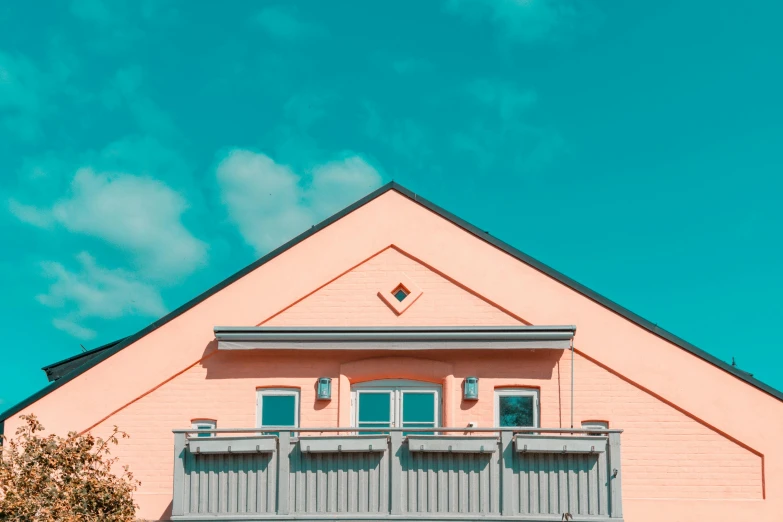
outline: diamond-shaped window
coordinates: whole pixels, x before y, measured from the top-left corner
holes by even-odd
[[[401,285],[400,285],[392,292],[393,296],[400,302],[401,302],[407,298],[410,293]]]
[[[420,287],[403,272],[391,273],[386,282],[378,293],[378,295],[395,314],[400,315],[420,298],[423,293]]]

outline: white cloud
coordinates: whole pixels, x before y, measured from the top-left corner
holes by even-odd
[[[19,220],[25,223],[42,228],[50,228],[54,223],[51,213],[33,206],[23,204],[13,199],[9,200],[9,211]]]
[[[79,338],[88,338],[95,333],[78,323],[83,320],[92,318],[113,319],[128,315],[154,316],[158,317],[166,313],[166,308],[158,291],[152,286],[138,280],[134,275],[122,270],[111,270],[97,265],[94,259],[85,251],[76,256],[80,266],[77,270],[70,270],[60,263],[51,261],[41,264],[44,275],[53,281],[47,293],[36,296],[37,300],[45,306],[62,310],[65,315],[54,320],[52,325]]]
[[[281,244],[306,228],[310,223],[309,214],[300,205],[300,190],[298,186],[299,179],[289,167],[278,164],[265,154],[240,149],[230,151],[219,164],[216,171],[217,180],[221,190],[221,197],[227,208],[229,217],[238,227],[241,234],[247,242],[259,251],[267,251]]]
[[[85,234],[102,239],[131,254],[144,274],[155,279],[165,280],[190,273],[205,262],[207,251],[206,244],[194,237],[184,226],[181,219],[187,205],[183,197],[162,182],[150,178],[121,173],[96,172],[90,167],[78,169],[71,183],[69,196],[58,200],[50,209],[41,209],[12,201],[9,208],[19,220],[44,228],[54,222],[73,232]]]
[[[154,277],[166,278],[189,273],[202,264],[206,257],[206,245],[191,234],[182,223],[181,218],[188,205],[183,197],[163,183],[154,179],[126,174],[97,173],[90,168],[82,168],[76,173],[71,186],[72,196],[56,203],[52,209],[52,216],[70,231],[92,235],[103,239],[132,253],[137,258],[142,269]]]
[[[279,164],[263,153],[240,149],[236,149],[227,153],[218,164],[216,175],[223,201],[226,205],[230,220],[236,224],[241,235],[260,253],[272,250],[334,212],[358,199],[380,185],[382,180],[377,170],[358,155],[347,155],[341,159],[316,166],[310,171],[311,177],[308,189],[304,187],[301,178],[288,166]]]
[[[84,327],[69,319],[64,319],[56,318],[52,320],[52,325],[56,328],[69,334],[73,337],[83,340],[89,340],[95,337],[98,334],[94,330]]]
[[[473,21],[488,20],[496,25],[506,37],[520,41],[529,42],[556,39],[575,26],[581,12],[575,1],[563,0],[447,0],[446,5],[447,10]]]
[[[362,157],[354,155],[315,167],[312,171],[312,181],[309,196],[315,216],[326,217],[338,211],[364,196],[382,184],[382,179],[377,170],[365,161]]]

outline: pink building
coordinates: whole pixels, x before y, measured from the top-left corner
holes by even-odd
[[[49,430],[105,433],[115,424],[132,435],[116,452],[143,483],[137,494],[140,518],[152,520],[563,520],[568,513],[577,521],[777,521],[783,512],[783,395],[393,183],[387,185],[132,336],[46,368],[51,386],[1,415],[7,436],[18,428],[20,414],[35,413]]]

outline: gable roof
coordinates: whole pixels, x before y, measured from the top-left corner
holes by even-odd
[[[393,190],[419,204],[473,235],[481,239],[575,291],[659,337],[683,349],[783,402],[783,393],[755,378],[751,375],[725,362],[658,326],[552,268],[474,226],[394,182],[390,182],[284,244],[136,333],[125,338],[42,368],[49,375],[57,375],[48,386],[0,414],[0,435],[5,420],[111,356],[157,329],[289,249],[388,191]]]

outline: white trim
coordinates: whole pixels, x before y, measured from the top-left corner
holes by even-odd
[[[191,422],[191,429],[198,430],[217,429],[217,424],[216,420],[208,419],[196,419]],[[192,436],[202,438],[215,437],[215,433],[210,433],[206,434],[200,433],[195,433],[190,435]]]
[[[589,429],[607,430],[609,427],[609,421],[590,420],[588,421],[582,421],[581,425],[582,429],[588,430]],[[592,432],[587,435],[602,435],[605,433],[597,432]]]
[[[264,427],[262,424],[262,412],[263,402],[262,397],[267,395],[274,396],[294,396],[295,400],[295,406],[294,425],[291,427],[299,427],[300,411],[300,390],[296,388],[257,388],[256,409],[256,427]]]
[[[442,405],[441,407],[442,386],[431,382],[397,379],[383,379],[354,384],[351,388],[351,420],[354,427],[359,425],[359,395],[365,393],[390,393],[390,421],[391,427],[402,427],[402,416],[403,395],[407,392],[429,393],[433,394],[435,416],[434,421],[434,427],[441,427]]]
[[[368,387],[367,389],[363,389],[352,391],[352,423],[354,427],[358,426],[359,420],[359,399],[361,394],[388,394],[390,398],[389,403],[389,422],[390,426],[394,427],[395,411],[395,395],[392,389],[375,389],[372,387]],[[383,421],[366,421],[367,424],[377,424],[382,427]]]
[[[494,418],[496,427],[500,427],[499,402],[500,397],[513,396],[517,396],[532,397],[534,402],[533,415],[533,427],[540,427],[540,417],[539,390],[534,388],[496,388],[494,396]]]

